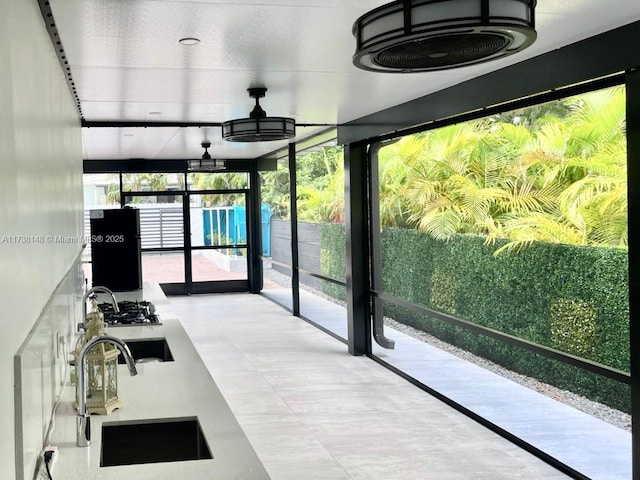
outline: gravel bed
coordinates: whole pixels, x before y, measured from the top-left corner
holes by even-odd
[[[573,393],[539,381],[533,378],[514,372],[492,362],[449,344],[425,332],[398,322],[385,316],[384,324],[405,334],[429,344],[439,349],[450,353],[538,392],[624,430],[631,431],[631,416],[625,413]],[[280,285],[290,287],[290,278],[270,269],[265,269],[265,277]],[[317,290],[301,285],[303,289],[317,296],[342,306],[346,307],[345,303],[337,300]]]

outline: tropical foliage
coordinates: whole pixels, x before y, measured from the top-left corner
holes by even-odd
[[[195,191],[220,190],[239,190],[247,188],[247,173],[219,172],[215,173],[192,173],[188,174],[188,181],[190,185],[190,190]],[[225,206],[236,205],[244,205],[244,193],[204,193],[200,195],[201,203],[203,207]]]
[[[379,149],[380,212],[382,227],[401,227],[421,230],[438,239],[448,239],[456,233],[482,235],[490,245],[500,238],[511,240],[496,251],[517,250],[536,241],[581,245],[627,247],[627,224],[625,91],[623,87],[615,87],[495,116],[436,129],[404,137]],[[340,147],[326,147],[297,159],[298,220],[318,222],[342,222],[344,213],[342,154]],[[288,218],[288,180],[288,173],[281,170],[263,176],[263,196],[284,219]]]
[[[299,221],[340,223],[344,222],[344,167],[342,147],[338,146],[326,146],[301,155],[296,159],[297,217]],[[289,173],[286,163],[280,161],[277,171],[263,172],[261,192],[263,203],[270,205],[274,218],[286,220],[290,218]]]
[[[511,239],[498,251],[516,249],[535,241],[585,245],[627,247],[625,96],[623,88],[614,88],[547,104],[547,115],[537,106],[529,119],[524,110],[515,123],[507,123],[491,118],[449,126],[405,138],[381,150],[381,209],[383,225],[416,227],[437,238],[447,239],[456,233],[483,235],[490,244],[499,238]]]
[[[164,192],[170,196],[172,191],[185,191],[185,176],[181,174],[153,173],[137,173],[135,174],[123,174],[122,179],[124,192]],[[238,190],[247,188],[247,173],[240,173],[217,172],[213,173],[189,173],[187,179],[191,192],[218,190]],[[244,194],[224,193],[204,193],[199,196],[203,207],[238,205],[244,205]],[[109,185],[107,195],[107,202],[113,204],[120,202],[120,190],[117,176],[114,174],[113,182]],[[134,196],[130,203],[143,203],[149,201],[155,201],[154,197]]]

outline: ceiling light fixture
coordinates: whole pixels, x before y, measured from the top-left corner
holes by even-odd
[[[179,43],[183,45],[190,46],[195,45],[200,43],[200,40],[197,38],[190,37],[186,37],[179,40]]]
[[[534,11],[537,0],[400,0],[384,5],[365,14],[354,23],[352,31],[357,43],[353,61],[355,66],[362,69],[379,72],[396,72],[400,73],[434,71],[466,66],[505,57],[523,50],[531,45],[536,38]]]
[[[222,136],[226,141],[243,142],[256,142],[282,140],[295,137],[295,120],[291,118],[279,117],[268,117],[266,113],[259,105],[259,99],[265,96],[267,88],[248,88],[250,98],[255,98],[256,104],[253,110],[250,114],[249,118],[238,119],[225,122],[222,125]]]
[[[216,159],[212,159],[210,153],[209,155],[208,150],[211,146],[211,141],[204,141],[200,144],[205,150],[203,154],[201,159],[188,160],[188,170],[193,171],[220,171],[226,169],[226,164],[225,160]]]

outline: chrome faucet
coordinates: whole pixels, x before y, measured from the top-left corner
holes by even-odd
[[[78,380],[78,389],[79,395],[77,413],[77,441],[76,443],[78,447],[85,447],[89,446],[91,442],[90,421],[90,416],[87,410],[87,392],[88,388],[87,383],[88,371],[86,359],[87,354],[91,348],[100,343],[109,343],[120,350],[124,357],[131,376],[137,375],[137,370],[131,353],[125,342],[113,336],[105,335],[104,336],[94,337],[86,343],[79,354],[78,359],[80,370]]]
[[[100,286],[96,286],[86,291],[83,297],[83,323],[78,326],[78,330],[86,328],[87,312],[86,301],[92,294],[100,292],[108,294],[111,298],[111,301],[114,309],[114,313],[118,313],[120,312],[116,298],[114,294],[111,290],[106,287]]]

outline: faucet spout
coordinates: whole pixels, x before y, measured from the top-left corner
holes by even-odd
[[[134,360],[126,343],[116,337],[105,335],[99,337],[95,337],[87,342],[83,347],[78,358],[80,369],[78,380],[78,387],[79,395],[77,413],[77,447],[84,447],[89,446],[91,442],[90,423],[90,416],[87,410],[87,381],[88,375],[86,357],[91,348],[101,343],[109,343],[120,350],[124,357],[131,376],[137,375],[137,371]]]
[[[82,327],[85,328],[87,319],[86,302],[87,300],[92,294],[101,292],[106,294],[110,296],[111,302],[113,306],[115,314],[120,312],[116,298],[114,294],[111,290],[106,287],[100,286],[96,286],[86,291],[83,297],[83,320]]]

